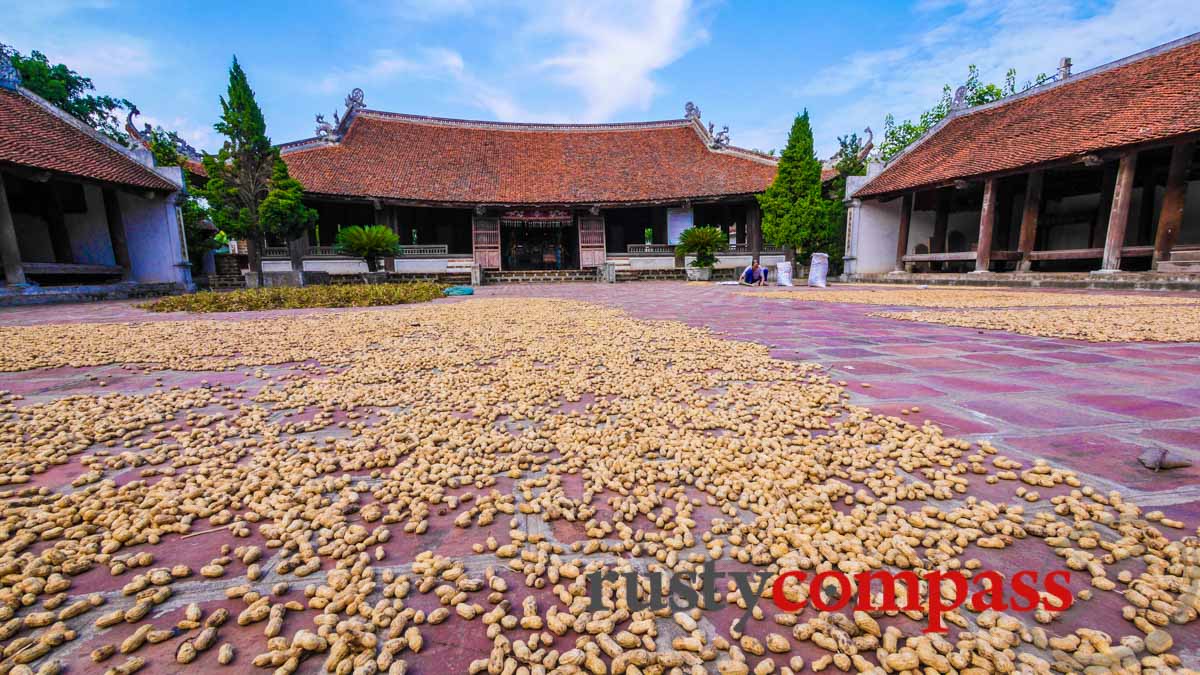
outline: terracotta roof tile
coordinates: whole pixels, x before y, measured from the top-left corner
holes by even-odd
[[[1082,73],[1061,84],[1002,103],[967,112],[949,120],[933,134],[894,160],[885,170],[855,193],[857,197],[882,195],[1077,156],[1105,149],[1200,132],[1200,39],[1185,39],[1179,46],[1110,67],[1102,67],[1092,74]]]
[[[340,143],[283,146],[284,157],[292,174],[312,193],[419,201],[514,204],[643,202],[762,192],[773,179],[777,168],[770,158],[737,149],[712,151],[689,120],[613,125],[528,125],[447,120],[360,110]]]
[[[175,191],[180,188],[165,178],[47,110],[38,102],[14,90],[0,88],[0,165],[5,163],[61,173],[83,178],[149,189]]]

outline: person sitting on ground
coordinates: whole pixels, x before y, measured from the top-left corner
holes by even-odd
[[[758,261],[753,261],[751,265],[744,269],[739,279],[739,285],[756,286],[765,286],[767,278],[767,270],[761,267]]]

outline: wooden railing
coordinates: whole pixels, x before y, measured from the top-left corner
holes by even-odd
[[[398,257],[443,257],[448,255],[448,245],[443,244],[441,245],[403,245],[399,247]]]
[[[335,246],[329,245],[320,245],[316,246],[309,246],[305,257],[333,257],[342,255],[337,251]],[[287,246],[266,246],[263,250],[263,258],[289,258],[290,254]]]
[[[667,244],[628,244],[627,253],[631,255],[674,255],[675,245]],[[752,253],[751,247],[746,244],[732,244],[724,251],[717,254],[747,254]],[[765,246],[760,249],[760,253],[774,254],[783,252],[783,247]]]

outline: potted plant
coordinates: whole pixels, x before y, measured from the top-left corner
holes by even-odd
[[[399,238],[389,227],[379,225],[353,226],[343,228],[337,233],[336,251],[363,258],[366,262],[369,272],[378,272],[378,260],[380,256],[393,255],[399,250]]]
[[[687,278],[691,281],[707,281],[711,279],[713,267],[717,261],[716,253],[725,250],[728,245],[728,238],[720,228],[709,226],[690,227],[682,232],[675,250],[677,256],[693,255],[695,259],[690,264],[687,269]]]

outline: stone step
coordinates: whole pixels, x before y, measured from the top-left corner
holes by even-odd
[[[1173,259],[1170,261],[1160,261],[1155,268],[1157,272],[1163,273],[1186,274],[1200,274],[1200,260],[1192,261],[1185,261],[1181,262]]]
[[[1170,258],[1170,262],[1174,263],[1187,262],[1191,262],[1200,263],[1200,249],[1176,249],[1171,252]]]

